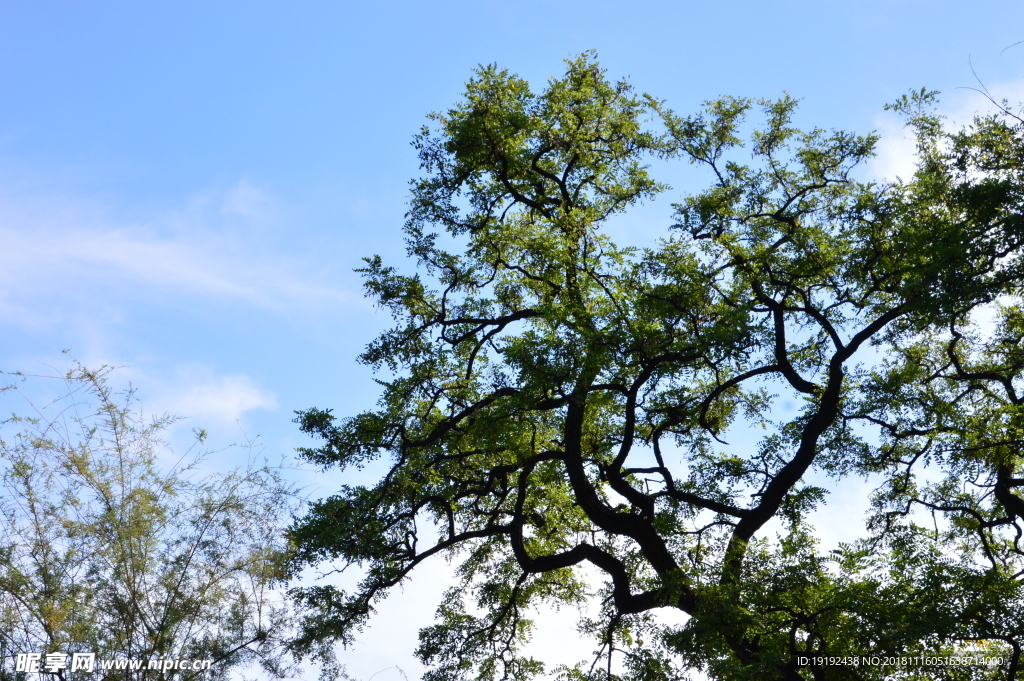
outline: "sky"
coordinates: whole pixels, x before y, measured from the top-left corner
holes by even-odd
[[[882,106],[913,88],[940,90],[945,111],[961,119],[985,103],[972,88],[1024,96],[1024,3],[981,0],[972,3],[931,0],[655,2],[651,1],[301,2],[19,2],[0,0],[0,370],[61,374],[73,357],[89,366],[120,365],[114,379],[135,384],[148,411],[183,414],[189,427],[205,427],[218,444],[259,436],[268,456],[288,455],[305,441],[292,422],[295,410],[318,406],[348,415],[372,406],[377,391],[369,370],[354,358],[389,321],[362,293],[357,269],[362,257],[378,254],[397,266],[406,259],[401,234],[409,181],[420,172],[410,141],[429,113],[454,105],[475,65],[497,63],[539,85],[563,70],[562,60],[593,48],[612,78],[624,77],[682,114],[719,95],[776,97],[785,92],[802,100],[799,123],[884,134],[872,172],[883,178],[908,170],[909,142]],[[342,658],[355,678],[385,681],[421,673],[411,655],[417,627],[426,624],[449,567],[434,565],[383,606],[379,622]],[[629,237],[643,244],[666,232],[672,196],[700,189],[700,178],[679,172],[668,197],[628,223]],[[313,497],[329,494],[339,478],[296,471]],[[550,618],[547,653],[568,624]],[[228,454],[213,465],[234,465]]]

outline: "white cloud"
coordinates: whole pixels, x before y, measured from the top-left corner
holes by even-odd
[[[278,407],[278,400],[274,393],[246,374],[241,373],[221,374],[209,366],[197,365],[178,366],[173,375],[162,377],[132,367],[118,372],[120,380],[130,380],[141,387],[145,397],[145,407],[148,412],[156,414],[167,413],[184,418],[183,425],[191,428],[212,428],[220,435],[232,432],[237,424],[244,426],[248,414],[258,410],[275,411]]]
[[[875,124],[880,139],[876,147],[876,155],[865,166],[868,177],[876,181],[893,181],[897,178],[910,180],[916,165],[916,144],[913,131],[906,127],[902,119],[894,113],[888,112],[877,117]],[[938,113],[945,117],[948,128],[956,128],[967,125],[971,122],[975,114],[993,111],[995,106],[982,94],[980,85],[978,89],[962,88],[940,97]],[[1024,103],[1024,82],[995,84],[986,88],[991,97],[998,102],[1005,100],[1012,106]]]
[[[875,149],[877,154],[867,162],[866,169],[869,177],[877,181],[893,181],[897,179],[910,180],[916,167],[916,144],[913,132],[904,126],[902,121],[894,114],[887,114],[876,119],[876,130],[880,137]]]
[[[277,410],[277,399],[273,393],[256,385],[252,379],[242,374],[236,374],[210,378],[199,383],[184,384],[176,394],[169,395],[177,411],[190,415],[190,421],[203,422],[210,420],[222,423],[232,423],[241,421],[248,412],[255,410]]]

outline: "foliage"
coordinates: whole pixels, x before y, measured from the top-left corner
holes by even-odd
[[[525,81],[494,66],[479,69],[461,101],[415,138],[425,176],[414,183],[405,234],[420,273],[402,274],[374,256],[363,269],[368,293],[397,320],[360,358],[379,372],[383,393],[376,409],[340,420],[321,408],[300,412],[301,429],[323,440],[302,455],[327,468],[379,467],[377,484],[345,486],[292,526],[292,572],[324,562],[363,566],[365,578],[351,594],[323,584],[293,591],[307,611],[299,646],[333,638],[348,643],[382,597],[435,554],[459,561],[458,582],[445,596],[418,649],[432,680],[530,678],[544,667],[521,652],[536,608],[545,604],[597,604],[581,624],[606,660],[557,671],[564,678],[676,679],[698,669],[716,679],[1014,678],[1020,670],[1024,512],[1022,465],[1024,339],[1024,124],[1004,105],[951,132],[933,110],[935,95],[921,90],[894,104],[918,139],[918,164],[913,177],[882,184],[859,181],[854,170],[872,155],[876,137],[793,126],[796,102],[722,98],[688,118],[606,76],[587,53],[536,95]],[[610,220],[664,189],[645,164],[650,158],[687,160],[708,170],[711,185],[677,204],[675,227],[647,248],[618,245],[605,232]],[[874,488],[862,539],[825,552],[809,520],[839,482],[869,480]],[[815,657],[941,655],[976,650],[1003,658],[997,666],[841,666],[799,661]],[[688,617],[684,626],[661,625],[657,613],[674,608]],[[584,567],[603,576],[594,588]]]
[[[168,455],[158,436],[175,420],[167,416],[145,419],[131,392],[118,394],[107,383],[108,370],[94,372],[79,366],[65,376],[66,395],[28,417],[13,416],[5,422],[0,448],[0,471],[3,487],[0,502],[0,635],[5,677],[17,679],[12,658],[18,653],[93,653],[96,660],[212,659],[209,671],[173,669],[164,671],[131,670],[57,671],[59,679],[227,678],[236,670],[255,664],[275,678],[293,675],[282,638],[289,630],[289,608],[271,588],[281,571],[282,541],[273,528],[282,526],[282,515],[294,509],[294,494],[274,468],[254,466],[225,475],[199,478],[195,465],[162,471],[158,459]],[[17,382],[6,389],[25,391]]]

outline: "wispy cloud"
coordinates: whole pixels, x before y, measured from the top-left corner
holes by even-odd
[[[281,248],[281,239],[270,229],[279,209],[267,193],[244,179],[226,189],[190,198],[184,206],[127,223],[92,205],[60,197],[46,198],[0,195],[0,310],[45,313],[87,292],[97,298],[110,297],[113,290],[124,299],[142,293],[242,302],[270,308],[293,309],[297,306],[348,303],[362,298],[333,281],[321,255]]]
[[[276,212],[274,203],[267,193],[244,178],[223,193],[220,202],[220,211],[227,215],[236,215],[254,221],[264,221],[272,218]]]

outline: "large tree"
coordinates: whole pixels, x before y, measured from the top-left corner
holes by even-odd
[[[362,270],[369,293],[397,324],[370,344],[360,360],[377,370],[383,392],[375,409],[341,420],[322,408],[300,413],[301,428],[323,441],[302,454],[320,466],[381,471],[371,486],[347,485],[292,526],[293,572],[324,562],[363,565],[365,577],[350,594],[324,584],[294,590],[308,611],[298,648],[326,639],[349,641],[379,601],[425,560],[446,556],[458,561],[457,582],[439,604],[436,623],[421,632],[418,654],[431,668],[429,679],[526,678],[543,668],[519,652],[543,603],[592,605],[581,626],[595,637],[598,660],[559,670],[566,679],[616,674],[635,679],[672,679],[698,669],[716,679],[1012,678],[1018,673],[1024,624],[1022,582],[1024,395],[1024,309],[1019,298],[1024,277],[1024,124],[999,105],[964,129],[947,130],[924,90],[893,105],[917,137],[917,171],[908,179],[873,184],[854,170],[872,155],[876,137],[792,126],[796,102],[722,98],[687,118],[607,77],[586,53],[541,92],[497,66],[478,69],[460,102],[414,138],[425,176],[414,183],[405,233],[420,272],[403,275],[374,256]],[[675,223],[662,240],[644,247],[615,244],[604,231],[611,220],[666,189],[645,164],[651,158],[688,161],[709,170],[710,187],[678,203]],[[874,486],[860,541],[820,550],[808,514],[828,503],[829,488],[848,478],[869,480]],[[959,655],[975,649],[1003,657],[1001,666],[837,665],[814,658],[862,655]],[[665,626],[656,614],[669,608],[689,616],[683,626]]]

